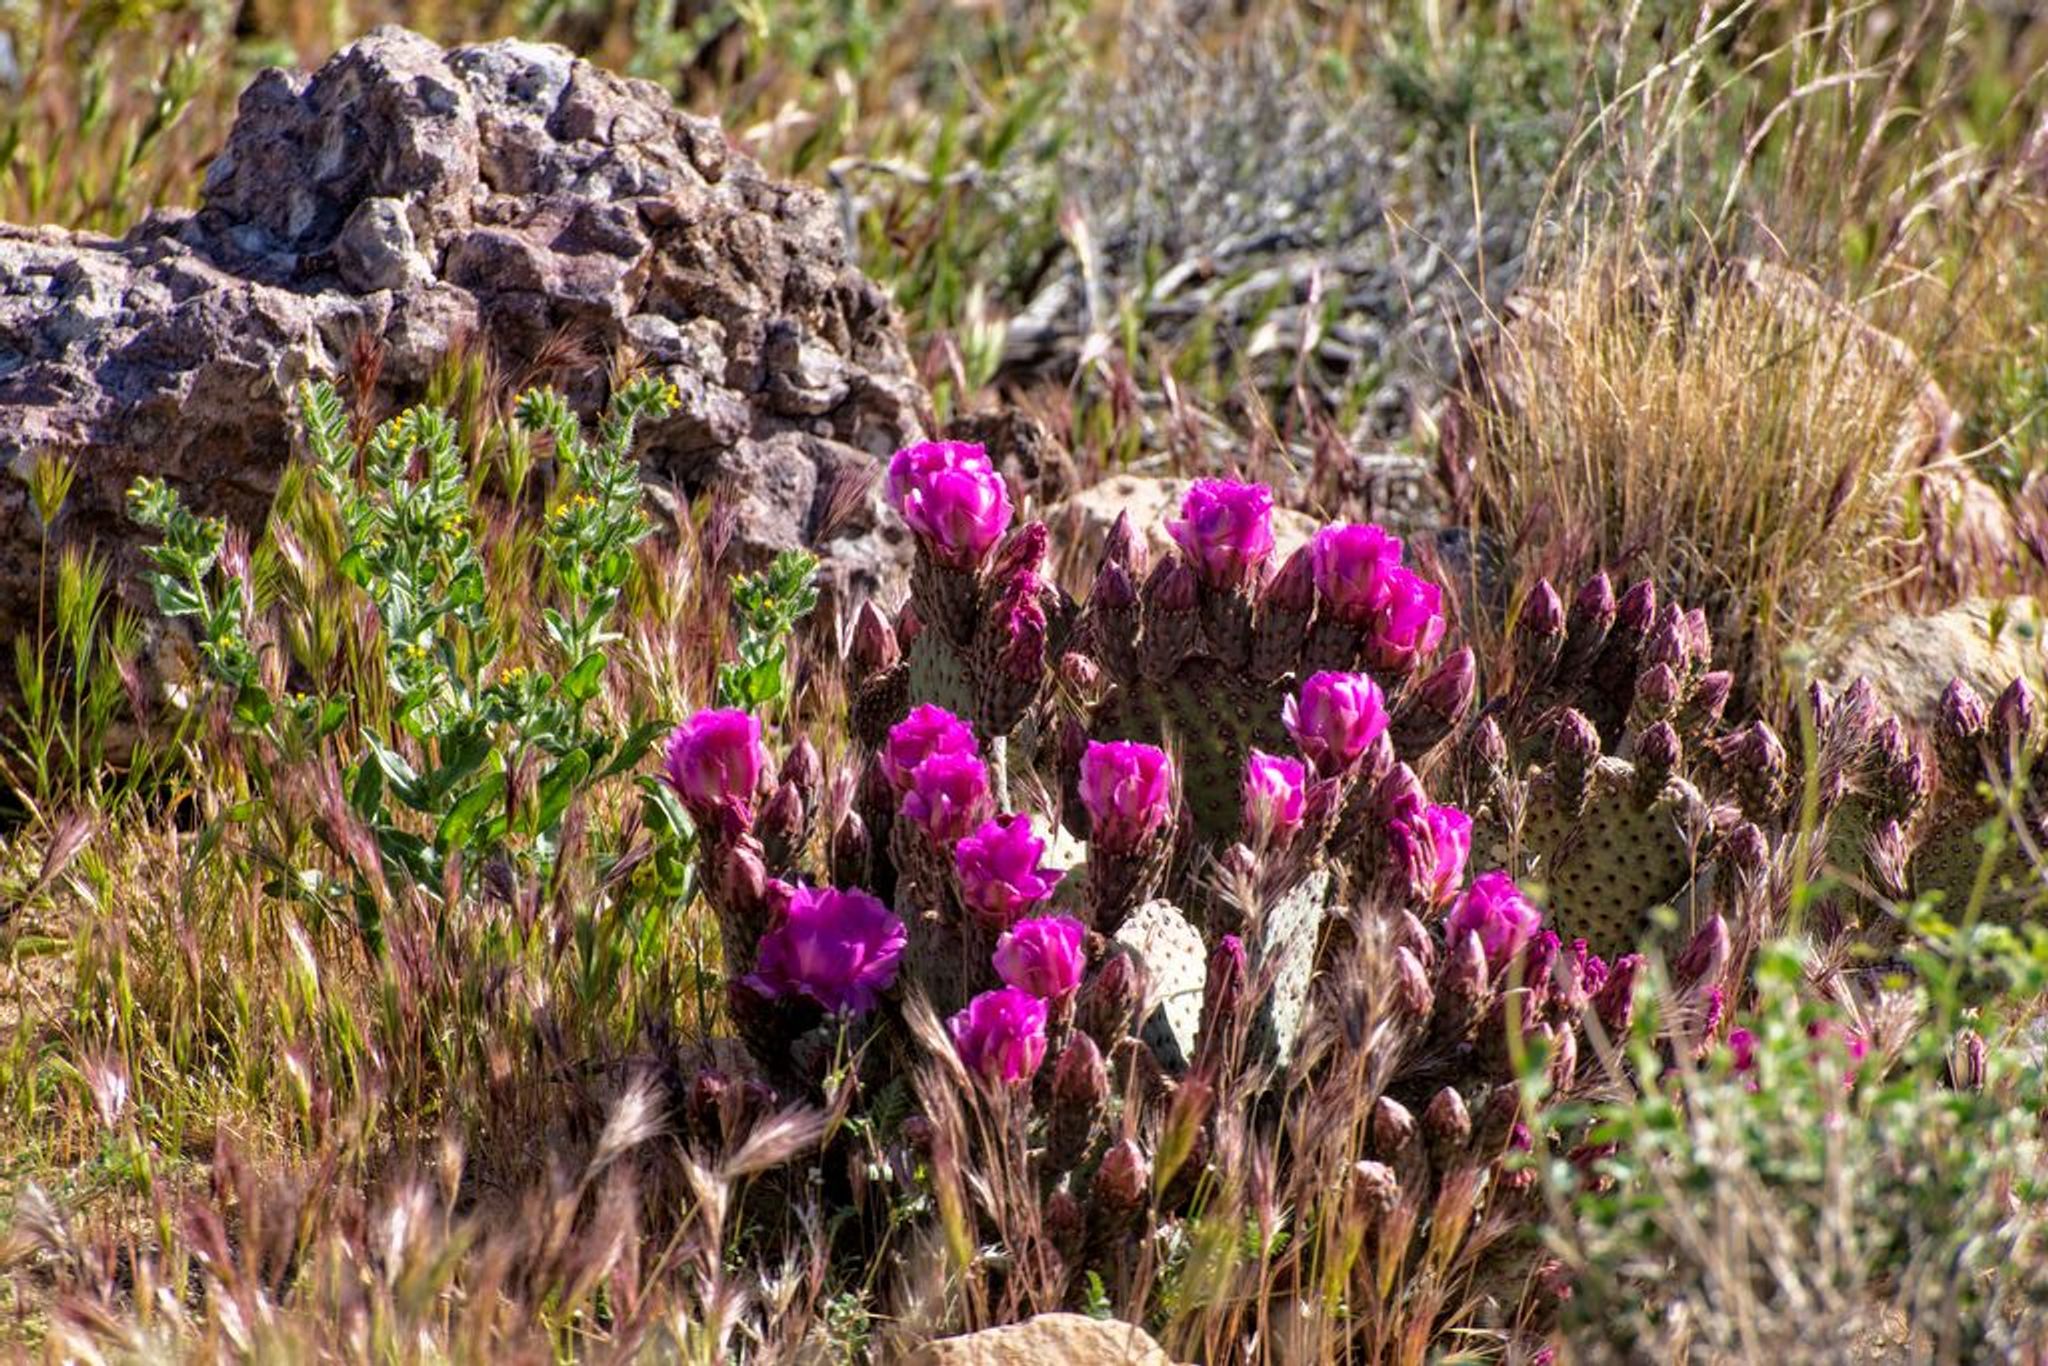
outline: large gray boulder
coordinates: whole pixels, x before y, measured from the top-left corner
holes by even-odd
[[[740,561],[800,543],[823,550],[843,585],[858,592],[895,577],[909,547],[869,490],[880,457],[921,434],[924,402],[884,293],[852,266],[833,206],[819,190],[775,181],[732,147],[716,122],[680,113],[655,85],[619,78],[553,47],[514,41],[447,50],[403,29],[383,28],[345,49],[312,76],[267,70],[244,92],[232,134],[208,171],[198,210],[154,213],[119,241],[47,228],[0,227],[0,463],[24,477],[39,449],[72,454],[80,477],[56,536],[98,542],[127,570],[135,565],[121,497],[139,473],[162,475],[203,509],[256,525],[291,449],[292,389],[304,376],[345,371],[366,340],[380,343],[379,400],[392,407],[417,398],[437,360],[461,342],[480,343],[515,380],[571,346],[599,363],[543,373],[588,408],[602,401],[603,359],[624,345],[663,371],[684,395],[682,410],[650,433],[644,447],[651,477],[692,493],[716,487],[733,503]],[[0,632],[33,618],[41,540],[22,478],[0,480]]]

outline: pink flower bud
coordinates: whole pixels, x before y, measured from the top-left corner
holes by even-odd
[[[890,462],[886,485],[888,499],[937,561],[961,570],[974,570],[1007,529],[1013,514],[1006,487],[980,445],[927,441],[898,451]]]
[[[1283,723],[1301,750],[1323,776],[1334,777],[1349,772],[1387,728],[1388,716],[1380,688],[1368,675],[1326,672],[1313,675],[1283,705]]]
[[[991,819],[956,844],[954,856],[963,898],[969,910],[995,926],[1007,926],[1051,895],[1064,873],[1041,865],[1046,843],[1035,834],[1030,817],[1022,813]]]
[[[1312,538],[1313,581],[1326,609],[1336,618],[1354,626],[1366,626],[1388,601],[1389,575],[1401,565],[1402,541],[1376,524],[1342,524],[1323,528]]]
[[[777,924],[760,938],[756,972],[746,979],[746,984],[767,997],[804,996],[832,1013],[861,1014],[873,1008],[880,993],[893,983],[906,942],[905,926],[881,901],[859,889],[796,888]]]
[[[1479,875],[1446,919],[1447,933],[1455,941],[1466,935],[1477,935],[1491,969],[1497,972],[1541,929],[1541,913],[1528,901],[1509,874],[1497,870]]]
[[[910,791],[914,772],[927,760],[938,755],[978,757],[978,744],[970,727],[957,716],[937,706],[927,703],[913,708],[906,718],[891,728],[880,759],[898,795]]]
[[[1090,843],[1101,851],[1114,854],[1135,852],[1170,819],[1173,803],[1174,771],[1170,758],[1159,748],[1130,740],[1105,743],[1091,742],[1082,756],[1078,788],[1080,800],[1090,816]]]
[[[752,801],[768,761],[758,717],[737,709],[708,709],[697,712],[674,729],[668,741],[662,778],[677,794],[687,810],[701,823],[712,823],[727,813],[736,816],[742,828],[752,823]]]
[[[1253,583],[1275,547],[1271,530],[1272,494],[1265,486],[1218,479],[1199,479],[1192,484],[1182,502],[1180,520],[1168,522],[1168,531],[1199,579],[1212,588],[1231,590]]]
[[[965,1008],[950,1018],[949,1030],[962,1062],[969,1070],[993,1082],[1016,1086],[1035,1076],[1047,1048],[1046,1027],[1048,1015],[1046,1002],[1014,986],[978,994]]]
[[[1436,584],[1399,566],[1387,572],[1385,601],[1376,616],[1367,656],[1377,668],[1405,670],[1434,651],[1445,635],[1446,626],[1441,611],[1441,588]]]
[[[1304,817],[1306,772],[1300,760],[1274,756],[1253,748],[1248,755],[1243,781],[1242,794],[1246,830],[1253,841],[1271,847],[1282,845],[1300,826]]]
[[[1086,965],[1084,946],[1085,929],[1078,920],[1064,915],[1020,920],[1001,936],[992,960],[997,973],[1008,986],[1026,991],[1043,1000],[1064,1000],[1079,988]]]
[[[971,833],[988,815],[991,804],[990,785],[986,764],[970,754],[940,753],[925,759],[912,773],[910,789],[902,796],[901,814],[924,831],[936,843],[947,846]]]
[[[1429,805],[1414,819],[1390,822],[1388,835],[1408,872],[1410,884],[1417,896],[1432,905],[1446,905],[1458,894],[1471,848],[1472,820],[1465,812],[1447,805]]]

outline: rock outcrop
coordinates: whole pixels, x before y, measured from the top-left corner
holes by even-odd
[[[676,382],[684,404],[645,440],[650,476],[693,493],[716,487],[734,502],[740,559],[820,540],[841,582],[860,590],[892,577],[908,557],[907,536],[877,508],[877,458],[921,434],[925,402],[883,292],[851,265],[837,215],[821,191],[776,181],[731,146],[717,123],[681,113],[655,85],[614,76],[555,47],[512,41],[447,50],[403,29],[383,28],[339,53],[313,76],[267,70],[244,92],[230,139],[210,167],[197,211],[155,212],[119,241],[45,228],[0,227],[0,461],[24,478],[40,450],[72,456],[79,478],[54,535],[97,542],[132,569],[122,494],[139,473],[162,475],[203,509],[256,525],[292,447],[292,389],[304,376],[345,371],[352,357],[381,352],[377,397],[388,408],[413,400],[451,347],[483,346],[504,375],[546,377],[588,408],[601,401],[605,358],[626,347]],[[34,614],[40,538],[23,478],[0,481],[0,623],[9,630]],[[579,370],[545,368],[568,349],[596,359]]]

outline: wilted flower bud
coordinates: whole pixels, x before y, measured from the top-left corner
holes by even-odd
[[[1369,1125],[1369,1145],[1374,1155],[1384,1161],[1394,1162],[1416,1142],[1419,1136],[1419,1129],[1412,1112],[1391,1097],[1382,1095],[1375,1102]]]
[[[1401,566],[1402,541],[1375,524],[1343,524],[1328,526],[1317,532],[1311,543],[1313,582],[1326,610],[1332,617],[1356,627],[1365,627],[1388,602],[1390,574]]]
[[[1131,957],[1121,952],[1112,952],[1083,987],[1077,1006],[1077,1025],[1106,1050],[1128,1035],[1139,996],[1137,969]]]
[[[1262,609],[1269,613],[1305,614],[1314,607],[1316,586],[1314,570],[1314,552],[1312,546],[1304,545],[1296,549],[1283,563],[1280,569],[1266,584],[1261,599]]]
[[[1416,699],[1425,708],[1450,722],[1456,722],[1472,704],[1476,687],[1476,660],[1472,649],[1466,648],[1455,652],[1416,687]]]
[[[1527,637],[1542,641],[1551,640],[1562,636],[1566,628],[1566,612],[1561,598],[1548,578],[1539,578],[1531,590],[1523,606],[1519,621],[1519,630]]]
[[[1479,875],[1446,919],[1446,930],[1453,943],[1475,935],[1484,951],[1489,967],[1498,972],[1541,928],[1541,914],[1507,873],[1497,870]]]
[[[1484,944],[1477,932],[1469,930],[1463,933],[1447,933],[1446,959],[1441,972],[1440,984],[1444,992],[1456,1001],[1470,1006],[1485,1000],[1490,979],[1490,965]]]
[[[1694,685],[1687,707],[1688,718],[1703,728],[1717,722],[1723,713],[1733,687],[1733,675],[1726,671],[1713,671],[1701,675]]]
[[[1436,649],[1446,632],[1446,623],[1441,611],[1442,595],[1440,585],[1399,566],[1386,574],[1386,602],[1376,614],[1366,656],[1375,668],[1405,672]]]
[[[1369,1228],[1399,1208],[1401,1197],[1399,1181],[1391,1167],[1381,1162],[1361,1159],[1352,1168],[1352,1200],[1354,1208]]]
[[[830,854],[832,879],[839,884],[854,885],[865,882],[869,874],[870,839],[865,823],[857,812],[848,810],[834,834]]]
[[[925,442],[898,451],[890,462],[886,484],[887,498],[937,561],[959,570],[973,570],[1002,536],[1011,521],[1012,509],[1003,481],[981,446],[954,442]]]
[[[936,843],[945,847],[967,836],[986,818],[991,804],[990,785],[986,765],[978,758],[966,754],[942,753],[927,758],[912,772],[910,789],[902,796],[901,815],[924,831]]]
[[[971,728],[956,715],[933,704],[916,705],[902,721],[891,727],[881,757],[885,770],[898,795],[910,792],[916,770],[928,760],[938,756],[979,758],[979,747]]]
[[[894,630],[872,600],[863,601],[855,616],[850,662],[856,675],[862,678],[872,677],[894,666],[901,657],[900,647]]]
[[[1725,969],[1731,953],[1730,936],[1726,920],[1716,913],[1705,921],[1672,965],[1673,978],[1681,987],[1703,982],[1716,982]]]
[[[1940,720],[1948,736],[1956,740],[1973,741],[1985,731],[1987,717],[1984,703],[1972,687],[1962,678],[1952,680],[1944,692],[1940,706]]]
[[[1076,1031],[1069,1038],[1056,1061],[1052,1079],[1050,1116],[1047,1128],[1047,1158],[1053,1170],[1065,1170],[1077,1164],[1084,1156],[1096,1124],[1106,1107],[1112,1085],[1101,1051],[1087,1033]]]
[[[1431,1013],[1434,1003],[1434,996],[1425,968],[1416,954],[1406,947],[1395,949],[1393,956],[1395,995],[1400,1007],[1414,1018],[1423,1019]]]
[[[1676,711],[1681,695],[1681,684],[1677,673],[1671,665],[1659,662],[1646,668],[1637,676],[1633,701],[1635,712],[1642,718],[1666,718]]]
[[[1521,978],[1523,985],[1535,991],[1542,992],[1550,982],[1553,966],[1561,951],[1561,941],[1555,933],[1547,930],[1535,934],[1525,946],[1522,959]]]
[[[758,832],[764,840],[784,845],[792,843],[800,838],[804,825],[804,803],[796,785],[789,783],[782,783],[777,785],[761,812]]]
[[[1134,1212],[1144,1203],[1151,1177],[1150,1164],[1135,1140],[1126,1138],[1113,1145],[1105,1152],[1091,1184],[1091,1195],[1095,1203],[1112,1217],[1122,1217]]]
[[[1992,708],[1989,723],[1989,730],[1995,745],[2008,754],[2025,749],[2031,741],[2037,718],[2037,706],[2032,690],[2024,677],[2018,677],[2002,692]]]
[[[1302,684],[1298,693],[1283,702],[1283,723],[1302,752],[1325,778],[1348,774],[1387,728],[1388,716],[1380,687],[1366,674],[1325,672],[1312,675]]]
[[[1225,934],[1210,952],[1204,986],[1204,999],[1201,1017],[1201,1035],[1204,1046],[1211,1046],[1237,1012],[1244,996],[1248,978],[1248,967],[1246,949],[1239,935]]]
[[[696,820],[705,825],[723,825],[734,821],[742,830],[752,823],[752,800],[768,761],[757,716],[737,709],[702,709],[676,727],[668,741],[662,777]]]
[[[823,766],[818,750],[808,737],[799,737],[791,747],[779,772],[779,780],[781,784],[795,787],[805,806],[813,805],[823,784]]]
[[[1020,813],[988,820],[954,846],[954,859],[963,902],[972,913],[991,925],[1006,926],[1051,896],[1064,873],[1042,866],[1046,843],[1035,834],[1030,816]]]
[[[1246,833],[1253,842],[1263,847],[1282,847],[1300,826],[1304,818],[1306,771],[1301,761],[1268,754],[1253,748],[1248,754],[1242,785],[1242,796]]]
[[[1047,1003],[1014,986],[979,994],[947,1023],[961,1060],[968,1070],[991,1081],[1013,1086],[1032,1079],[1041,1064],[1046,1050]]]
[[[1166,825],[1173,812],[1174,767],[1164,750],[1135,741],[1091,742],[1080,759],[1079,798],[1090,817],[1091,848],[1110,854],[1133,854]]]
[[[1454,1087],[1446,1086],[1437,1092],[1425,1109],[1422,1119],[1422,1128],[1427,1138],[1433,1162],[1441,1170],[1449,1166],[1454,1158],[1463,1154],[1472,1137],[1472,1121],[1464,1098]]]
[[[1189,487],[1181,506],[1181,518],[1168,522],[1168,531],[1199,579],[1212,588],[1229,591],[1256,582],[1259,571],[1274,550],[1271,522],[1273,502],[1271,491],[1264,486],[1217,479],[1198,479]]]
[[[1102,1053],[1092,1038],[1084,1032],[1077,1031],[1068,1040],[1057,1061],[1053,1077],[1052,1095],[1055,1107],[1069,1107],[1085,1111],[1099,1111],[1106,1103],[1110,1093],[1110,1082]]]
[[[1770,850],[1767,838],[1759,827],[1750,821],[1744,820],[1734,824],[1723,838],[1722,845],[1731,865],[1740,873],[1753,875],[1762,873],[1769,863]]]
[[[1641,955],[1627,954],[1615,960],[1592,1000],[1593,1009],[1601,1024],[1611,1038],[1619,1038],[1628,1032],[1633,1019],[1635,982],[1642,965]]]
[[[1624,592],[1617,605],[1615,624],[1618,629],[1637,635],[1646,635],[1655,627],[1657,620],[1657,595],[1654,582],[1644,579],[1636,583]]]
[[[1683,757],[1682,746],[1675,728],[1669,722],[1659,721],[1649,727],[1636,737],[1634,755],[1639,774],[1652,792],[1661,788],[1678,768]]]
[[[1703,608],[1692,608],[1686,612],[1684,621],[1689,662],[1695,669],[1704,669],[1712,660],[1712,636],[1706,613]]]
[[[1788,759],[1784,746],[1769,726],[1760,719],[1744,729],[1714,744],[1715,751],[1751,803],[1770,807],[1779,800],[1788,774]]]
[[[1611,581],[1606,573],[1600,572],[1592,576],[1582,587],[1573,602],[1567,622],[1570,647],[1578,654],[1588,642],[1594,649],[1603,641],[1615,622],[1618,608]]]
[[[1481,717],[1472,732],[1475,751],[1482,765],[1491,772],[1499,773],[1505,771],[1509,757],[1504,735],[1494,717],[1488,714]]]
[[[1563,773],[1583,775],[1600,756],[1601,746],[1599,734],[1591,721],[1574,709],[1566,708],[1557,717],[1552,734],[1553,760]]]
[[[777,924],[761,937],[755,972],[746,979],[747,985],[768,998],[803,996],[831,1013],[859,1015],[873,1008],[879,994],[893,983],[906,942],[904,923],[876,898],[863,891],[797,887]]]
[[[1062,685],[1075,696],[1091,703],[1098,699],[1102,691],[1103,675],[1100,665],[1089,656],[1071,651],[1062,655],[1059,665],[1059,674]]]
[[[1085,930],[1079,921],[1066,915],[1020,920],[1002,935],[993,956],[993,965],[1004,983],[1047,1001],[1065,1000],[1079,988],[1086,967]]]
[[[1644,646],[1642,660],[1645,665],[1664,665],[1676,673],[1687,668],[1689,652],[1684,612],[1675,604],[1668,604],[1659,616]]]

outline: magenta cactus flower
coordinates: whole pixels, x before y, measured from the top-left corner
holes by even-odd
[[[893,984],[906,942],[905,924],[874,896],[860,889],[796,888],[775,925],[760,939],[756,971],[744,981],[760,994],[773,998],[804,997],[835,1014],[859,1015],[873,1008],[880,993]]]
[[[1462,940],[1468,935],[1477,935],[1491,968],[1498,972],[1541,929],[1541,914],[1507,873],[1497,870],[1479,875],[1453,908],[1446,922],[1447,934],[1454,940]]]
[[[1079,797],[1090,818],[1091,848],[1113,854],[1134,853],[1166,823],[1173,812],[1174,767],[1162,749],[1136,741],[1089,742],[1080,762]]]
[[[1300,760],[1275,756],[1253,748],[1248,755],[1242,785],[1242,796],[1246,830],[1254,842],[1271,847],[1282,845],[1302,824],[1305,812],[1307,775],[1305,766]]]
[[[991,805],[990,782],[986,765],[974,755],[949,752],[929,756],[913,770],[909,789],[903,796],[900,813],[940,845],[949,845],[967,836],[988,816]]]
[[[1336,777],[1351,771],[1387,728],[1389,718],[1381,689],[1368,675],[1357,673],[1320,672],[1305,680],[1296,696],[1287,698],[1283,705],[1283,723],[1300,749],[1323,777]]]
[[[1016,923],[1001,936],[991,962],[1006,985],[1023,990],[1049,1002],[1067,999],[1079,989],[1085,968],[1084,927],[1079,921],[1066,915],[1025,919]]]
[[[1254,582],[1275,548],[1271,527],[1273,499],[1268,487],[1219,479],[1199,479],[1192,484],[1183,499],[1180,519],[1168,523],[1168,531],[1199,579],[1211,587],[1230,591]]]
[[[899,795],[910,791],[914,772],[928,759],[942,754],[979,758],[979,747],[971,727],[957,716],[933,704],[925,703],[913,708],[905,718],[890,729],[881,757],[883,766]]]
[[[1445,634],[1446,624],[1441,612],[1441,587],[1433,582],[1398,565],[1386,575],[1386,595],[1374,621],[1367,655],[1377,668],[1404,669],[1433,652]]]
[[[1311,542],[1312,569],[1315,586],[1326,608],[1339,620],[1364,628],[1388,600],[1388,575],[1401,566],[1402,541],[1376,524],[1336,524],[1319,530]]]
[[[1411,884],[1430,905],[1447,905],[1456,895],[1462,882],[1471,847],[1472,821],[1468,814],[1449,805],[1428,805],[1414,821],[1396,821],[1390,824],[1389,835],[1408,868]]]
[[[1011,524],[1012,510],[1006,486],[980,445],[952,442],[925,442],[898,451],[890,462],[886,484],[887,498],[937,560],[956,569],[971,570],[977,567]]]
[[[1012,986],[979,994],[949,1020],[949,1029],[960,1058],[968,1070],[994,1082],[1013,1086],[1031,1080],[1042,1063],[1047,1046],[1046,1029],[1048,1010],[1046,1003],[1025,990]]]
[[[673,730],[667,743],[662,777],[694,818],[708,825],[727,815],[735,816],[742,829],[752,822],[752,800],[769,761],[758,717],[739,709],[707,709],[696,712]]]
[[[1022,813],[991,819],[957,843],[953,852],[963,898],[969,910],[994,925],[1007,926],[1050,896],[1065,873],[1042,866],[1046,843],[1035,834],[1030,816]]]

